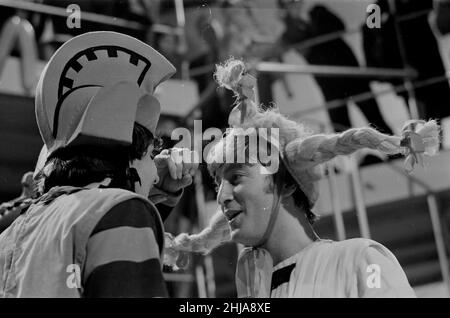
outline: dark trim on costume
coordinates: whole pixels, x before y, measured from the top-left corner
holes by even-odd
[[[139,199],[131,199],[116,205],[100,219],[90,236],[91,237],[100,232],[124,226],[135,228],[151,228],[155,233],[159,230],[156,226],[155,220],[153,214],[149,210],[149,206]],[[163,242],[157,242],[160,247]]]
[[[139,298],[146,297],[168,297],[167,289],[161,269],[160,263],[158,259],[150,259],[142,262],[120,261],[112,262],[98,267],[90,274],[85,286],[83,296],[88,298],[95,297],[135,297]]]
[[[295,262],[294,264],[292,264],[277,270],[273,273],[272,278],[271,286],[271,290],[273,290],[277,288],[282,284],[290,281],[290,276],[292,272],[296,266]]]
[[[63,94],[63,88],[65,87],[72,88],[69,86],[65,86],[66,81],[67,77],[66,76],[67,72],[70,68],[74,69],[78,73],[82,69],[78,60],[81,56],[85,55],[88,61],[96,60],[98,58],[95,53],[95,51],[103,50],[107,51],[108,56],[113,58],[117,57],[117,52],[120,51],[124,52],[130,55],[129,62],[137,67],[139,60],[144,62],[145,66],[140,75],[137,81],[137,85],[141,86],[144,78],[150,68],[152,64],[148,59],[141,55],[129,49],[123,47],[110,45],[103,45],[101,46],[91,47],[81,51],[75,54],[65,65],[60,78],[58,88],[58,97],[61,97]]]
[[[74,91],[81,88],[92,87],[102,87],[98,85],[83,85],[71,89],[64,94],[61,98],[59,98],[56,106],[53,121],[53,129],[52,134],[53,132],[53,138],[55,138],[56,140],[58,128],[59,122],[59,115],[62,105],[62,104],[67,97]],[[72,83],[73,85],[73,80]]]

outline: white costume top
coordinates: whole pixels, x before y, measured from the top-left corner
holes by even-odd
[[[239,268],[236,276],[239,297],[267,297],[268,291],[264,292],[262,286],[267,286],[270,280],[270,297],[275,298],[331,297],[335,298],[344,297],[416,297],[414,292],[410,285],[404,272],[394,255],[384,246],[374,241],[366,239],[351,239],[343,241],[317,240],[296,254],[274,266],[271,273],[259,266],[250,266],[246,265]],[[245,281],[258,285],[253,294],[247,292],[252,289]],[[251,264],[269,264],[271,261],[257,262],[253,260]],[[248,272],[252,278],[245,277],[245,268],[252,268]],[[270,257],[269,253],[258,253],[257,255],[264,255]],[[265,277],[267,272],[270,277]],[[240,264],[246,263],[241,260]]]

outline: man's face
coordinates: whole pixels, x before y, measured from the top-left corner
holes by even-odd
[[[237,164],[226,164],[217,171],[217,179],[216,181],[219,185],[218,196],[217,200],[229,222],[232,231],[231,233],[233,241],[241,243],[248,246],[254,246],[261,240],[267,228],[269,221],[272,208],[273,198],[273,175],[261,174],[261,166],[258,164],[251,165]]]
[[[151,189],[159,180],[156,166],[154,160],[154,146],[150,145],[147,151],[144,155],[142,159],[133,161],[131,167],[136,169],[136,170],[139,175],[142,184],[136,183],[135,186],[135,192],[143,196],[148,197],[149,193]]]

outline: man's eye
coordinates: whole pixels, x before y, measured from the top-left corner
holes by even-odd
[[[239,183],[240,180],[242,176],[238,174],[235,174],[231,176],[229,180],[232,185],[237,185],[235,184]]]

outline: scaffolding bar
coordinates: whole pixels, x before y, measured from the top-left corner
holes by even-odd
[[[0,0],[0,6],[12,8],[27,11],[63,17],[67,17],[70,15],[66,10],[66,8],[62,8],[43,4],[33,3],[25,1],[15,0]],[[142,30],[149,27],[137,22],[124,19],[95,13],[87,12],[82,12],[82,20],[90,22],[97,23],[130,29],[135,30]]]
[[[439,213],[437,202],[434,194],[427,194],[427,201],[432,224],[433,232],[437,249],[438,257],[444,283],[446,287],[449,298],[450,296],[450,272],[448,260],[444,241],[442,231]]]
[[[358,166],[354,156],[347,159],[350,161],[351,167],[351,174],[350,172],[351,177],[352,187],[355,203],[358,221],[359,226],[361,234],[361,237],[368,239],[372,238],[371,237],[368,220],[366,208],[365,206],[361,182],[361,179]]]
[[[339,66],[317,65],[301,65],[270,62],[261,62],[253,65],[253,69],[259,72],[269,73],[300,74],[309,74],[317,76],[353,77],[384,78],[413,78],[417,76],[417,72],[411,69],[399,69],[377,68],[346,67]]]
[[[345,240],[346,236],[345,227],[343,218],[342,214],[342,210],[339,198],[338,186],[337,183],[335,170],[334,159],[332,164],[328,164],[328,179],[330,194],[332,201],[333,213],[337,237],[339,241]]]
[[[36,67],[38,59],[37,48],[35,41],[35,36],[34,29],[30,22],[17,16],[13,16],[6,21],[0,33],[0,79],[10,53],[16,44],[20,52],[21,57],[20,61],[21,67],[21,74],[22,86],[27,95],[31,96],[34,91],[38,73],[37,75]]]

